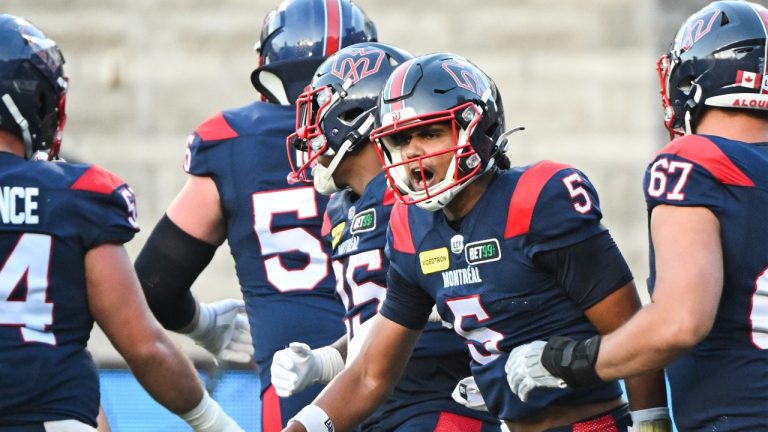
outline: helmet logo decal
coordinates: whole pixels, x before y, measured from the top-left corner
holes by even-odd
[[[36,33],[31,25],[27,21],[19,19],[19,32],[29,45],[32,50],[40,59],[46,67],[55,73],[62,62],[61,55],[55,47],[55,43],[50,39]]]
[[[333,63],[331,73],[343,81],[351,79],[353,84],[366,77],[377,73],[385,57],[385,53],[381,50],[374,48],[367,51],[364,47],[359,49],[347,49],[340,55],[335,57]]]
[[[454,61],[447,61],[442,63],[442,68],[451,76],[458,86],[474,93],[481,97],[489,87],[488,83],[480,76],[475,68],[470,68],[467,64]]]
[[[684,51],[690,48],[699,40],[711,31],[714,24],[722,12],[719,8],[713,8],[715,9],[705,10],[704,13],[691,19],[678,36],[678,40],[675,45]]]

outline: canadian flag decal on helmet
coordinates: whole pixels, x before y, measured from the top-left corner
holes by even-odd
[[[375,48],[371,49],[362,48],[360,49],[350,49],[346,50],[335,58],[332,67],[331,73],[335,76],[344,81],[351,79],[353,83],[378,72],[386,54],[381,50]]]
[[[455,61],[447,61],[442,63],[443,69],[451,76],[458,86],[477,94],[478,96],[482,96],[489,87],[487,81],[477,74],[476,69],[467,67],[463,63]]]

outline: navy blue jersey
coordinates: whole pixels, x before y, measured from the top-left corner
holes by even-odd
[[[707,337],[690,351],[667,367],[676,424],[680,430],[712,430],[723,431],[768,430],[768,231],[765,220],[768,209],[768,144],[752,145],[716,137],[690,135],[673,141],[658,153],[646,172],[644,186],[649,213],[658,205],[707,207],[719,219],[724,263],[724,286],[713,328]],[[651,248],[651,271],[648,288],[653,291],[655,279],[653,249]]]
[[[256,361],[260,368],[262,389],[270,385],[269,367],[274,353],[294,341],[304,342],[315,348],[332,343],[344,334],[342,319],[344,311],[335,296],[335,285],[328,250],[321,237],[322,220],[328,198],[318,194],[310,184],[288,184],[286,177],[291,170],[285,147],[285,138],[296,128],[294,107],[256,102],[246,106],[216,114],[198,127],[190,139],[185,168],[191,175],[212,177],[218,190],[227,228],[227,238],[235,263],[251,326]]]
[[[386,274],[390,264],[384,252],[387,239],[386,233],[391,211],[395,200],[392,190],[388,188],[385,175],[381,173],[369,182],[361,197],[347,188],[333,195],[328,205],[323,231],[327,241],[332,247],[334,271],[337,276],[337,291],[345,306],[345,322],[350,345],[359,345],[365,337],[361,329],[377,312],[386,295]],[[429,323],[420,338],[409,363],[391,398],[363,424],[364,428],[374,426],[386,418],[392,429],[396,423],[404,421],[415,412],[422,413],[447,411],[495,422],[488,414],[466,408],[453,401],[451,393],[460,380],[470,375],[469,357],[462,339],[439,323]],[[409,415],[399,417],[407,408]]]
[[[120,179],[99,167],[76,164],[28,161],[8,153],[0,152],[0,313],[0,425],[74,419],[95,426],[99,403],[99,383],[95,367],[86,346],[93,324],[87,301],[84,260],[89,249],[105,243],[124,243],[131,239],[138,229],[133,191]]]
[[[381,311],[383,315],[405,326],[416,328],[422,325],[432,304],[436,303],[442,318],[453,322],[455,331],[466,339],[472,360],[472,372],[491,413],[501,419],[514,421],[533,416],[550,404],[582,404],[613,399],[622,394],[617,383],[608,383],[581,389],[535,389],[530,393],[528,403],[523,403],[509,388],[504,370],[509,351],[520,345],[555,335],[564,335],[578,339],[586,339],[598,333],[583,312],[619,287],[605,288],[588,293],[578,293],[564,290],[553,275],[537,267],[532,260],[537,253],[573,245],[606,231],[602,225],[598,197],[589,180],[580,172],[565,165],[546,161],[527,167],[514,169],[497,174],[475,206],[463,219],[458,230],[449,225],[443,212],[428,212],[413,206],[395,205],[390,224],[391,263],[389,292]]]

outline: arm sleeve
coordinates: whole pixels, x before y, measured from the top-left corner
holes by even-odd
[[[151,311],[162,325],[168,330],[179,330],[188,325],[194,317],[196,306],[196,301],[189,290],[195,280],[212,259],[217,247],[196,239],[185,232],[164,215],[156,226],[136,259],[134,266]]]
[[[582,310],[586,310],[604,298],[633,280],[631,272],[617,245],[608,231],[604,231],[596,235],[578,243],[561,248],[539,253],[534,256],[534,264],[555,277],[561,287],[573,301],[577,303]]]

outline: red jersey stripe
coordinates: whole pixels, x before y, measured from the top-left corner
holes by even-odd
[[[238,133],[231,128],[221,112],[215,114],[203,122],[195,129],[195,133],[197,133],[203,141],[210,141],[228,139],[234,138],[238,136]]]
[[[415,254],[415,247],[413,242],[408,220],[408,209],[406,204],[398,201],[394,205],[391,213],[390,226],[393,236],[393,248],[401,253]]]
[[[325,237],[326,236],[330,234],[331,230],[331,223],[327,212],[325,212],[323,216],[323,220],[321,230],[321,235]]]
[[[721,184],[751,187],[755,185],[753,181],[730,160],[715,143],[705,137],[693,135],[688,135],[672,141],[657,154],[673,154],[689,160],[703,167],[713,175]]]
[[[570,165],[549,161],[542,161],[531,167],[521,175],[515,188],[509,204],[507,222],[505,232],[505,238],[509,238],[524,234],[529,231],[535,205],[544,186],[554,174],[563,169],[571,167]]]
[[[117,188],[126,183],[121,178],[104,169],[97,166],[92,166],[82,174],[70,187],[73,190],[81,190],[99,193],[107,195],[111,194]]]

